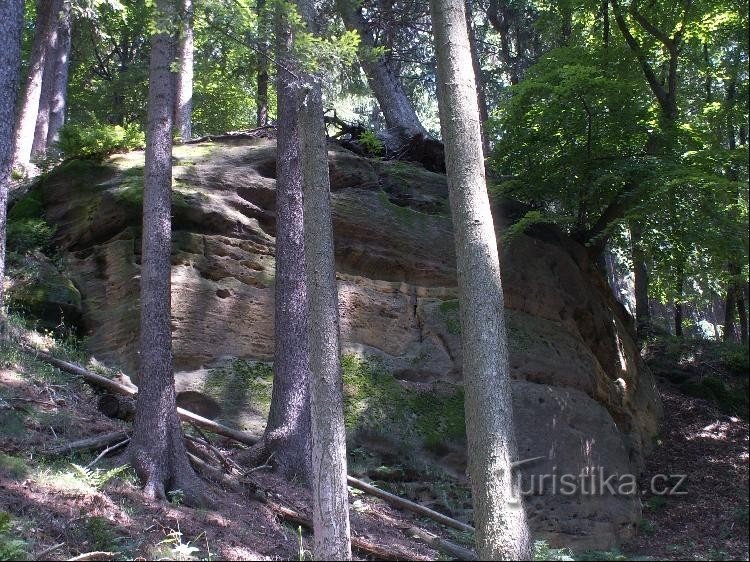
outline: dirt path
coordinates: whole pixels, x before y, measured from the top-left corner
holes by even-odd
[[[662,433],[652,454],[648,457],[641,481],[642,489],[649,489],[653,476],[685,474],[686,478],[681,488],[684,494],[659,496],[648,494],[644,496],[643,519],[638,537],[622,549],[628,556],[645,555],[655,560],[748,560],[748,421],[723,414],[711,402],[686,396],[667,382],[660,386],[665,413]]]

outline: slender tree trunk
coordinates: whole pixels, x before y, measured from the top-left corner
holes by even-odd
[[[56,58],[60,20],[59,15],[63,4],[62,0],[51,0],[51,13],[49,22],[50,30],[49,41],[46,46],[45,60],[42,76],[42,83],[39,98],[34,135],[32,144],[31,157],[37,158],[45,154],[47,146],[47,136],[49,125],[50,110],[53,93]]]
[[[3,46],[0,50],[0,340],[5,336],[5,306],[3,290],[5,269],[7,209],[12,163],[15,116],[21,60],[21,35],[23,24],[24,0],[3,0],[0,4],[0,35],[3,39]]]
[[[304,239],[302,177],[299,120],[304,82],[298,71],[292,54],[293,36],[288,19],[282,8],[276,8],[278,133],[277,148],[275,320],[274,380],[270,410],[264,437],[265,449],[275,452],[274,460],[280,473],[289,478],[298,477],[309,481],[311,456],[309,383],[310,377]]]
[[[602,0],[601,4],[602,22],[602,36],[603,42],[605,47],[609,47],[610,37],[610,28],[609,5],[609,0]]]
[[[141,300],[140,369],[137,382],[139,387],[132,440],[126,454],[143,482],[146,496],[153,499],[165,499],[168,492],[180,490],[187,505],[200,505],[204,500],[200,483],[188,461],[176,407],[172,357],[171,324],[171,165],[174,86],[170,65],[173,59],[173,41],[169,32],[175,28],[176,14],[171,0],[156,0],[156,31],[151,40],[151,53],[144,186],[141,281]]]
[[[27,166],[30,160],[42,88],[43,77],[47,56],[52,52],[50,46],[54,38],[55,27],[52,23],[54,10],[59,0],[38,0],[34,39],[29,64],[29,72],[16,124],[14,154],[14,164],[23,167]]]
[[[375,59],[372,55],[372,51],[376,46],[372,35],[356,0],[336,0],[337,9],[347,30],[354,30],[359,33],[361,44],[360,63],[367,77],[369,85],[378,101],[388,127],[406,131],[408,136],[420,135],[428,136],[415,111],[413,105],[406,94],[405,90],[384,56]]]
[[[257,6],[258,26],[258,57],[257,80],[256,103],[256,125],[260,127],[268,125],[268,90],[269,86],[268,43],[269,30],[268,27],[268,10],[266,6],[266,0],[258,0]]]
[[[479,117],[463,0],[430,0],[437,59],[439,108],[456,245],[465,392],[466,425],[470,474],[476,526],[476,542],[479,558],[487,560],[510,559],[531,559],[531,546],[527,521],[521,498],[514,494],[511,464],[517,455],[512,410],[511,391],[500,268],[495,233],[485,181]]]
[[[745,291],[739,286],[737,297],[737,305],[740,327],[740,342],[746,346],[748,345],[748,318],[746,306]]]
[[[724,317],[724,323],[723,338],[725,342],[736,342],[736,336],[735,311],[736,309],[736,290],[734,282],[731,280],[726,290]]]
[[[630,225],[631,241],[631,254],[633,262],[635,293],[636,319],[636,328],[638,337],[642,339],[648,336],[651,330],[651,320],[648,295],[648,274],[645,262],[645,256],[642,247],[642,226],[636,221],[632,221]]]
[[[189,140],[192,136],[192,113],[193,79],[194,70],[193,65],[193,48],[194,44],[193,33],[193,11],[192,0],[180,0],[180,12],[181,20],[178,59],[179,63],[179,71],[176,77],[176,90],[174,109],[174,128],[182,141]]]
[[[310,320],[310,337],[312,449],[312,484],[314,539],[313,557],[317,560],[350,560],[351,556],[347,482],[346,441],[343,412],[343,391],[340,358],[338,306],[330,196],[330,186],[323,116],[323,106],[320,83],[316,80],[306,97],[301,119],[303,176],[305,188],[304,199],[305,252]]]
[[[49,111],[49,123],[46,143],[48,150],[59,138],[59,131],[65,121],[70,60],[72,29],[71,1],[65,0],[62,7],[58,32],[57,42],[55,70],[51,101]]]
[[[473,20],[472,0],[466,0],[465,4],[466,8],[466,13],[467,27],[472,60],[472,65],[475,77],[477,92],[477,101],[482,132],[482,141],[484,156],[488,155],[490,150],[489,139],[486,128],[489,116],[484,88],[484,82],[481,70],[481,61],[479,56]]]

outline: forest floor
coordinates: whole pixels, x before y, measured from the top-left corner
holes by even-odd
[[[64,560],[93,550],[112,553],[112,559],[230,559],[310,559],[310,533],[285,522],[263,503],[206,483],[214,502],[212,509],[190,509],[179,505],[149,502],[143,497],[133,472],[129,469],[114,475],[106,474],[113,461],[104,458],[88,473],[75,467],[90,464],[98,451],[65,456],[44,455],[48,447],[128,427],[125,423],[108,419],[96,410],[96,395],[89,386],[8,346],[0,350],[0,559]],[[654,560],[748,559],[748,417],[726,409],[738,407],[736,401],[719,403],[686,395],[684,385],[706,377],[694,365],[666,358],[659,350],[651,356],[665,407],[664,429],[644,469],[643,486],[656,474],[687,474],[684,496],[644,496],[644,510],[638,538],[618,550],[602,553],[578,553],[575,559]],[[424,560],[446,559],[440,553],[411,537],[408,528],[416,525],[466,547],[469,537],[409,516],[372,497],[357,492],[353,502],[352,519],[353,533],[403,559]],[[251,478],[276,503],[307,514],[308,496],[301,486],[287,483],[260,469]],[[238,445],[217,438],[214,442],[230,457],[242,451]],[[736,375],[712,373],[733,389]],[[675,365],[687,378],[676,377]]]

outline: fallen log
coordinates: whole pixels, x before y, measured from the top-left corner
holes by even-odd
[[[380,489],[365,482],[351,476],[347,476],[347,481],[349,485],[376,497],[380,498],[395,506],[432,519],[442,524],[473,534],[475,530],[472,526],[449,517],[443,514]]]
[[[273,502],[254,484],[250,485],[245,485],[240,481],[225,474],[218,469],[210,465],[194,455],[188,452],[188,457],[196,468],[206,476],[234,491],[248,494],[251,498],[264,504],[273,512],[287,522],[313,530],[312,521],[305,515],[292,509]],[[380,560],[395,561],[408,559],[408,554],[389,548],[385,548],[359,537],[351,536],[351,546],[362,553]]]
[[[79,376],[88,382],[106,389],[112,392],[126,396],[133,396],[138,392],[133,388],[123,385],[115,381],[94,373],[78,365],[57,358],[45,352],[20,345],[22,351],[45,361],[66,372]],[[184,409],[178,407],[177,411],[180,418],[184,421],[191,422],[204,429],[247,445],[253,445],[257,443],[258,439],[248,433],[233,429]]]
[[[105,560],[111,560],[116,557],[120,553],[116,552],[95,551],[78,555],[72,558],[68,559],[68,562],[96,561]]]
[[[418,527],[411,526],[404,529],[408,534],[418,539],[428,545],[458,560],[467,561],[472,561],[477,560],[477,556],[472,550],[459,546],[436,535]]]
[[[53,455],[59,455],[77,451],[81,451],[106,447],[122,441],[128,438],[128,433],[125,431],[117,431],[72,442],[42,451],[44,454]]]
[[[432,519],[440,523],[465,532],[474,533],[473,527],[431,509],[382,490],[353,477],[347,476],[348,484],[369,494],[382,499],[395,506]],[[64,371],[80,376],[87,381],[126,396],[133,396],[136,391],[100,375],[91,372],[77,365],[54,357],[44,352],[32,349],[25,346],[19,346],[23,351],[49,362]],[[178,414],[183,421],[189,421],[202,428],[244,444],[253,445],[257,443],[257,439],[248,433],[232,429],[183,409],[177,408]],[[111,441],[105,445],[111,444],[116,441]]]

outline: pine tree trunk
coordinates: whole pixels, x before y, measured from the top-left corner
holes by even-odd
[[[682,266],[678,266],[676,285],[675,301],[674,306],[675,336],[680,338],[683,337],[683,328],[682,324],[683,318],[683,295],[684,275]]]
[[[746,306],[745,293],[740,286],[737,296],[737,306],[740,325],[740,342],[746,346],[748,345],[748,318]]]
[[[194,66],[193,65],[193,49],[194,45],[193,30],[193,11],[192,0],[180,0],[180,12],[181,20],[178,59],[179,63],[179,71],[176,78],[174,113],[174,127],[182,142],[192,138],[192,107]]]
[[[309,481],[311,457],[309,384],[310,378],[307,311],[307,297],[305,275],[302,175],[300,148],[299,114],[302,103],[302,83],[291,51],[293,38],[289,23],[282,9],[277,8],[276,15],[277,41],[277,89],[278,119],[276,207],[276,256],[274,380],[270,410],[264,437],[264,445],[267,451],[275,452],[274,460],[280,473],[288,478],[299,477],[305,481]]]
[[[49,121],[46,145],[48,149],[59,139],[59,131],[65,121],[70,60],[72,29],[71,1],[64,1],[60,15],[60,19],[55,56],[56,60],[51,102],[49,112]]]
[[[735,321],[736,299],[736,289],[733,281],[729,283],[726,293],[725,302],[723,338],[725,342],[736,342],[736,325]]]
[[[34,39],[30,56],[28,76],[16,123],[14,154],[14,165],[24,167],[29,165],[43,84],[42,83],[47,56],[52,52],[50,48],[53,38],[55,27],[52,23],[54,10],[57,0],[38,0]]]
[[[347,482],[346,441],[343,413],[343,391],[340,358],[338,306],[330,196],[330,187],[320,82],[316,82],[306,97],[301,118],[303,175],[304,181],[305,244],[310,322],[310,336],[312,451],[312,484],[314,539],[313,557],[317,560],[350,560],[351,556]]]
[[[356,0],[336,0],[336,6],[347,30],[357,31],[360,37],[361,45],[360,63],[367,77],[368,83],[379,104],[388,128],[405,130],[405,136],[428,135],[417,116],[413,106],[398,78],[388,64],[387,60],[382,56],[376,59],[372,57],[372,51],[376,44],[367,24],[362,15],[361,8]]]
[[[63,5],[62,0],[51,0],[50,33],[49,41],[46,46],[45,61],[42,76],[42,84],[39,99],[34,135],[32,144],[31,157],[36,158],[41,157],[46,153],[50,111],[53,94],[56,59],[58,44],[58,38],[60,26],[60,15]]]
[[[152,35],[144,186],[141,282],[141,314],[140,369],[136,383],[139,388],[136,405],[133,435],[127,454],[137,473],[144,483],[146,497],[164,499],[169,491],[182,490],[183,500],[187,505],[200,505],[204,500],[200,484],[188,461],[176,408],[171,335],[171,167],[173,100],[173,81],[170,65],[173,59],[172,39],[167,30],[173,29],[176,22],[174,6],[170,0],[156,0],[156,24],[158,32]]]
[[[24,0],[4,0],[0,5],[0,35],[3,39],[3,46],[0,50],[0,339],[5,335],[5,306],[3,293],[5,266],[7,208],[11,174],[16,105],[21,61],[21,35],[23,23]]]
[[[268,24],[268,11],[265,0],[258,0],[257,4],[258,18],[258,60],[256,92],[256,126],[261,127],[268,125],[268,90],[269,84],[268,61],[268,37],[269,33]]]
[[[487,132],[488,112],[483,80],[481,70],[481,61],[479,56],[474,26],[473,21],[472,0],[465,0],[467,27],[472,60],[472,65],[475,77],[477,92],[477,100],[482,133],[482,141],[484,156],[488,155],[490,150],[489,139]]]
[[[642,246],[642,226],[636,221],[632,221],[630,225],[631,243],[631,254],[633,262],[636,317],[636,329],[638,337],[642,339],[648,336],[651,330],[651,321],[648,294],[648,275],[645,262],[645,258]]]
[[[484,175],[484,165],[475,84],[472,67],[463,0],[430,0],[437,59],[439,108],[442,133],[445,149],[450,202],[455,236],[460,310],[468,457],[476,527],[476,542],[479,558],[486,560],[531,559],[531,546],[523,500],[514,493],[511,463],[516,459],[517,452],[513,422],[510,379],[500,268],[494,227]]]

